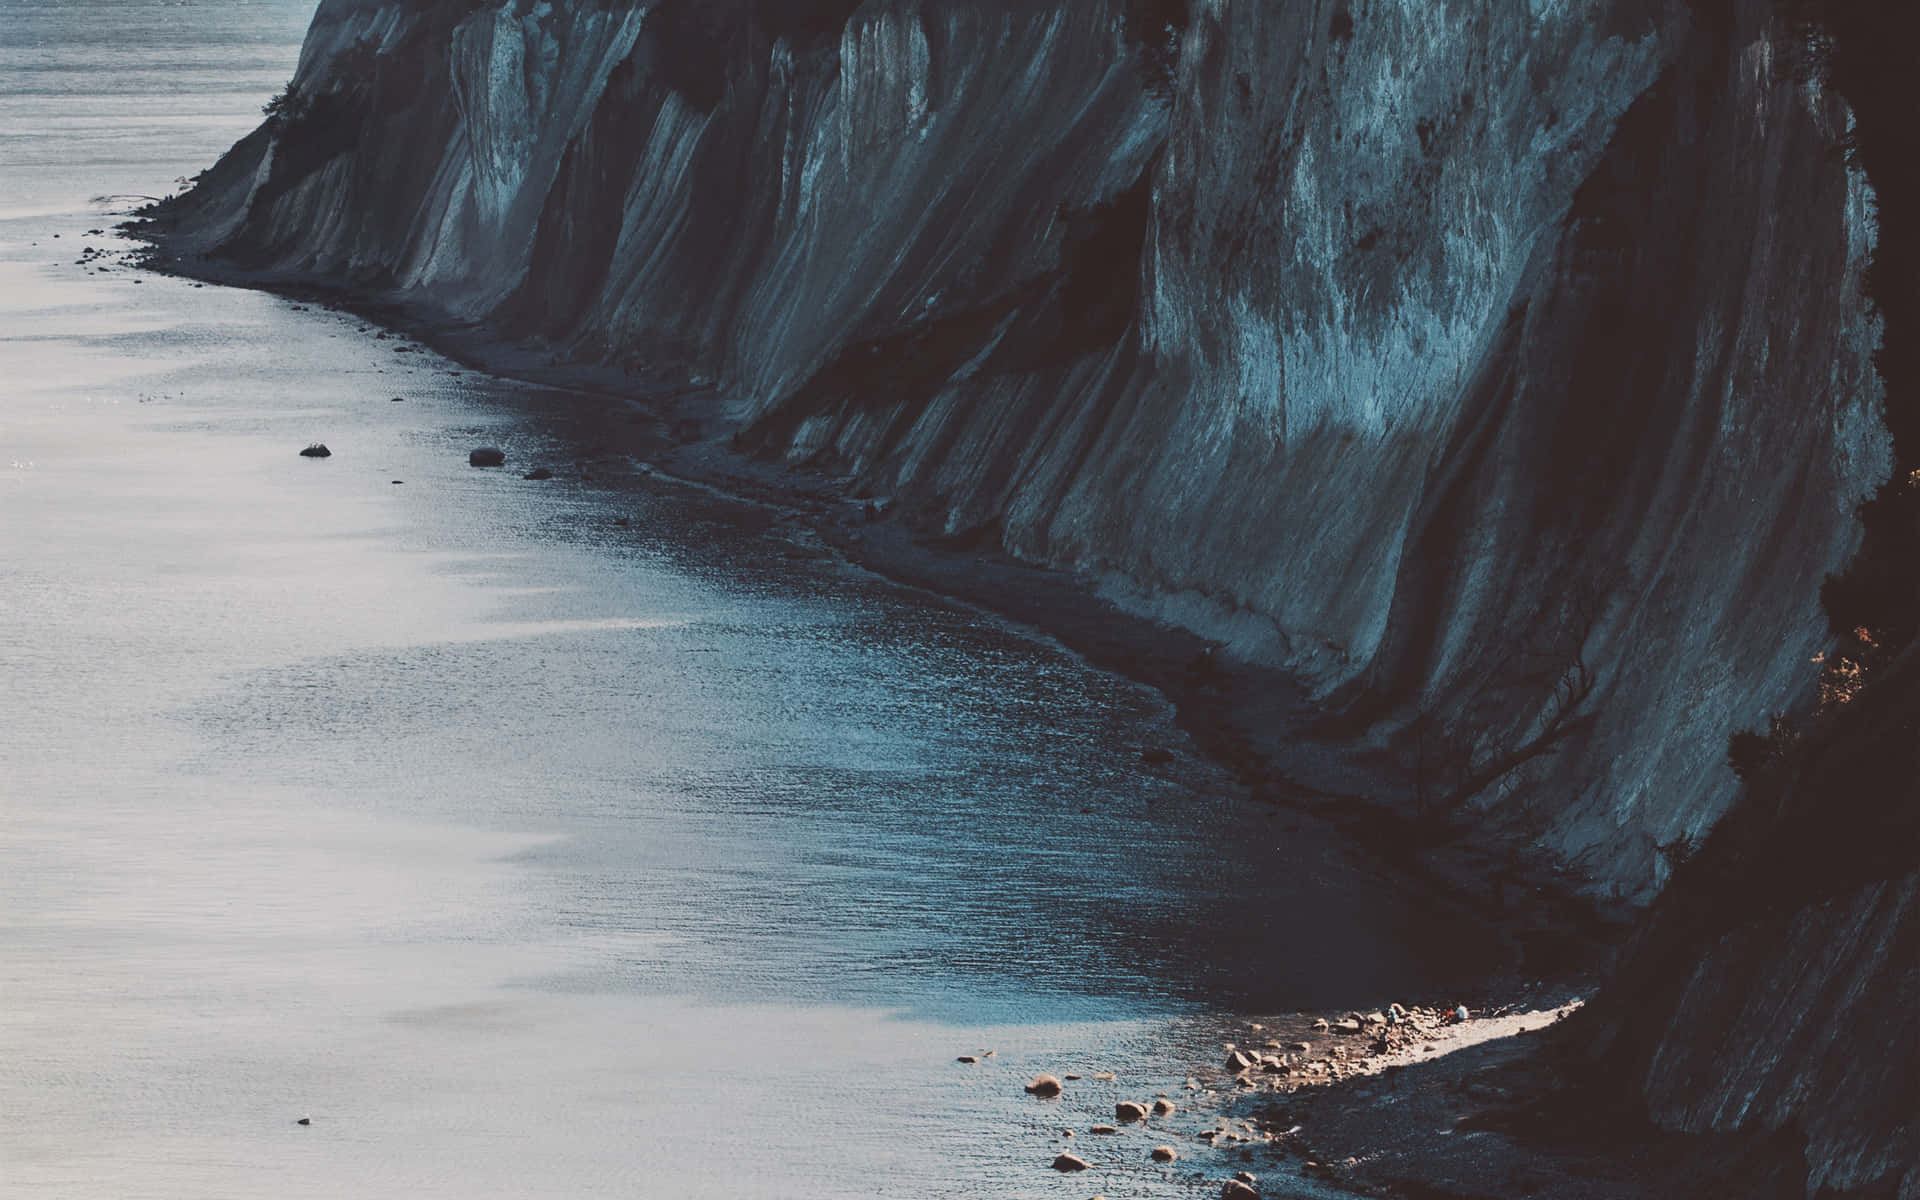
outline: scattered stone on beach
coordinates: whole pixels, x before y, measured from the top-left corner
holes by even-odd
[[[303,457],[316,458],[323,458],[330,457],[332,452],[324,443],[314,442],[298,453]]]
[[[1290,1044],[1287,1048],[1293,1051],[1302,1052],[1311,1052],[1312,1048],[1312,1044],[1304,1041],[1298,1041]]]
[[[1316,1030],[1325,1031],[1330,1028],[1329,1022],[1323,1018],[1319,1018],[1314,1021],[1312,1027]]]
[[[529,480],[551,480],[554,476],[551,470],[544,468],[537,468],[524,474],[523,478]]]
[[[1360,1032],[1363,1026],[1360,1020],[1350,1017],[1336,1022],[1333,1027],[1338,1032],[1345,1034],[1354,1034]]]
[[[1115,1073],[1109,1072],[1095,1073],[1091,1078],[1097,1081],[1113,1081],[1117,1078]]]
[[[1152,1114],[1159,1116],[1166,1116],[1175,1112],[1176,1106],[1169,1100],[1165,1098],[1157,1098],[1152,1105]]]
[[[1377,1011],[1368,1013],[1362,1018],[1364,1023],[1368,1025],[1383,1025],[1387,1023],[1387,1017],[1383,1014]]]
[[[1083,1076],[1072,1073],[1068,1073],[1063,1076],[1063,1078],[1068,1081],[1075,1081],[1080,1080]]]
[[[1169,1163],[1175,1161],[1178,1157],[1177,1152],[1170,1146],[1161,1145],[1156,1147],[1150,1152],[1150,1156],[1154,1162]]]
[[[1224,1182],[1220,1195],[1222,1200],[1258,1200],[1258,1194],[1251,1185],[1236,1178]]]
[[[977,1064],[979,1061],[978,1057],[973,1055],[959,1055],[956,1061],[963,1064]]]
[[[1254,1064],[1254,1058],[1236,1049],[1229,1054],[1224,1063],[1222,1069],[1231,1073],[1238,1073],[1250,1069]]]
[[[1060,1080],[1049,1074],[1041,1074],[1023,1088],[1027,1093],[1042,1097],[1057,1097],[1064,1091]]]
[[[1123,1123],[1146,1121],[1149,1111],[1145,1105],[1132,1101],[1121,1101],[1115,1104],[1116,1118]]]
[[[1109,1135],[1116,1134],[1120,1131],[1117,1126],[1105,1124],[1097,1124],[1090,1127],[1089,1133],[1096,1135]]]
[[[1087,1161],[1069,1153],[1061,1153],[1052,1162],[1052,1168],[1063,1173],[1083,1171],[1089,1169],[1091,1164]]]
[[[478,447],[469,452],[469,465],[476,467],[498,467],[504,464],[506,457],[503,451],[494,447]]]

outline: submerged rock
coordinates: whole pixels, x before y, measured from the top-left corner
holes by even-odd
[[[1042,1097],[1057,1097],[1062,1093],[1063,1087],[1059,1079],[1049,1074],[1042,1074],[1023,1087],[1027,1093]]]
[[[551,480],[554,476],[551,470],[544,468],[537,468],[524,474],[523,478],[529,480]]]
[[[470,465],[476,467],[498,467],[504,464],[506,457],[503,451],[494,447],[481,447],[470,450],[469,459]]]

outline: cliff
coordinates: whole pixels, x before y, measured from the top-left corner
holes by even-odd
[[[1327,716],[1317,732],[1391,757],[1422,805],[1530,841],[1611,892],[1644,899],[1735,797],[1726,735],[1805,701],[1811,660],[1831,643],[1818,592],[1859,541],[1854,509],[1887,474],[1863,276],[1874,235],[1869,189],[1835,152],[1850,117],[1800,64],[1799,43],[1762,0],[1192,0],[710,2],[322,0],[297,76],[271,116],[176,207],[172,246],[274,276],[343,282],[579,360],[677,374],[742,449],[847,478],[925,535],[970,537],[1083,575],[1120,604],[1223,641],[1231,654],[1301,676]]]
[[[1920,33],[1920,11],[1881,0],[1815,0],[1798,6],[1824,78],[1851,103],[1848,152],[1876,191],[1882,222],[1868,292],[1886,325],[1877,359],[1893,441],[1895,473],[1862,510],[1867,536],[1858,556],[1822,590],[1840,645],[1826,666],[1819,712],[1742,738],[1736,749],[1748,783],[1734,807],[1653,906],[1614,977],[1569,1034],[1562,1054],[1582,1069],[1575,1105],[1619,1104],[1667,1129],[1766,1138],[1787,1165],[1773,1172],[1795,1195],[1920,1197],[1920,833],[1920,460],[1920,133],[1912,119],[1910,46]]]

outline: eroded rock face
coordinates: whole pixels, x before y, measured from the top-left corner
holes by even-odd
[[[989,530],[1017,556],[1096,573],[1116,600],[1228,642],[1228,653],[1303,673],[1348,735],[1427,763],[1441,800],[1529,836],[1609,888],[1644,896],[1665,877],[1660,846],[1707,829],[1733,794],[1726,734],[1794,701],[1826,636],[1816,589],[1855,542],[1851,508],[1886,469],[1859,277],[1872,239],[1867,193],[1830,150],[1846,116],[1805,81],[1766,0],[1578,0],[1491,8],[1479,0],[1195,0],[1187,6],[1106,0],[871,0],[867,3],[460,3],[324,0],[287,111],[239,146],[182,205],[175,249],[357,284],[590,361],[678,368],[712,385],[714,423],[761,452],[846,473],[929,533]]]

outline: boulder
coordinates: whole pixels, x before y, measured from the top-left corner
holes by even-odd
[[[323,443],[317,442],[309,445],[299,453],[301,457],[318,458],[331,457],[331,450]]]
[[[1042,1097],[1058,1097],[1062,1092],[1063,1088],[1061,1082],[1053,1076],[1048,1074],[1041,1074],[1023,1088],[1027,1093]]]
[[[498,467],[504,464],[506,457],[503,451],[494,447],[479,447],[470,451],[469,458],[470,465],[476,467]]]
[[[1052,1162],[1052,1168],[1063,1173],[1084,1171],[1090,1168],[1091,1164],[1075,1155],[1068,1153],[1061,1153]]]
[[[1145,1105],[1132,1101],[1121,1101],[1114,1106],[1117,1119],[1123,1123],[1146,1121],[1149,1111]]]

